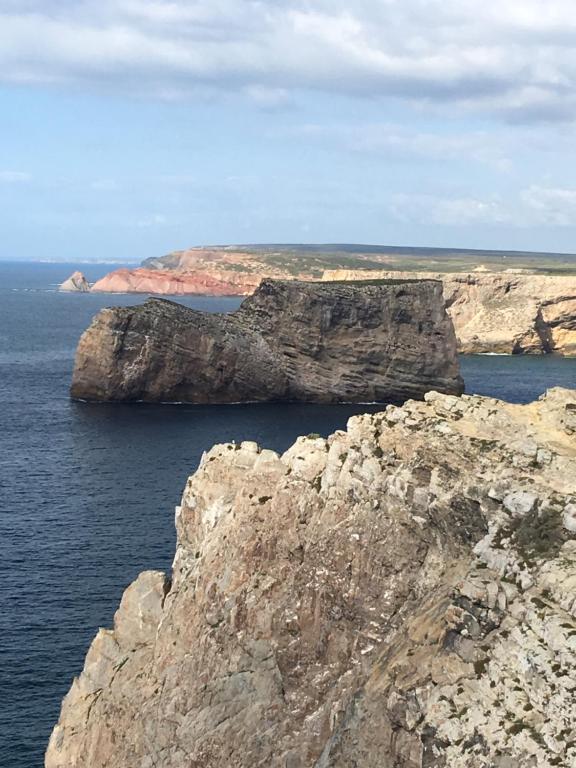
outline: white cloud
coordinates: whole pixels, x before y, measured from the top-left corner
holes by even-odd
[[[183,98],[203,89],[238,91],[267,107],[276,105],[298,89],[316,89],[349,95],[394,96],[424,103],[454,103],[462,108],[496,112],[515,120],[570,120],[576,118],[576,5],[570,0],[509,0],[498,4],[477,0],[305,0],[80,0],[0,0],[0,80],[13,83],[85,83],[163,98]]]
[[[523,203],[530,211],[532,220],[536,220],[539,224],[564,227],[576,226],[576,189],[564,188],[548,188],[534,185],[522,191],[521,198]]]
[[[97,179],[90,183],[90,188],[96,191],[101,191],[105,192],[118,190],[119,187],[117,182],[113,179]]]
[[[24,183],[28,182],[32,180],[31,174],[25,172],[9,170],[0,171],[0,183],[12,184],[15,183]]]
[[[510,171],[512,164],[510,156],[513,147],[512,140],[502,133],[477,131],[455,134],[446,134],[418,131],[402,125],[390,123],[369,123],[337,124],[307,124],[296,129],[297,134],[318,139],[323,142],[334,141],[351,151],[388,156],[394,159],[409,159],[443,161],[454,159],[472,161],[489,166],[498,171]]]
[[[465,227],[473,225],[495,226],[500,225],[524,229],[538,227],[576,227],[576,188],[557,188],[532,185],[506,197],[495,196],[491,198],[469,197],[448,197],[439,195],[400,193],[392,195],[387,206],[390,213],[400,221],[407,223],[437,225],[452,227]]]
[[[390,212],[400,221],[454,227],[464,227],[472,225],[485,224],[492,225],[510,222],[510,216],[500,200],[483,200],[472,197],[454,198],[441,197],[430,195],[404,194],[393,195],[389,208]]]
[[[248,97],[255,105],[265,109],[277,109],[289,105],[291,100],[289,92],[283,88],[274,88],[256,85],[246,87],[244,91]]]
[[[147,228],[160,227],[164,226],[168,224],[168,220],[166,216],[162,214],[154,214],[144,218],[137,221],[136,226],[140,228]]]

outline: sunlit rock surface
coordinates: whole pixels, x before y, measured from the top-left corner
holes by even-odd
[[[350,419],[347,428],[328,437],[303,436],[282,456],[251,443],[217,445],[204,455],[199,468],[189,479],[176,514],[177,546],[171,581],[158,572],[143,573],[126,592],[110,631],[100,630],[87,656],[85,668],[65,699],[47,751],[46,768],[255,768],[384,768],[574,767],[576,761],[576,543],[573,525],[576,484],[576,391],[554,389],[532,405],[510,405],[490,398],[428,394],[425,400]]]
[[[537,275],[500,272],[446,273],[382,272],[375,270],[333,270],[324,272],[324,280],[356,280],[397,277],[419,277],[423,279],[437,279],[443,282],[446,305],[454,324],[460,351],[465,353],[536,354],[552,353],[576,356],[576,276]]]

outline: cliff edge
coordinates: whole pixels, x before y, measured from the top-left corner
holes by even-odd
[[[282,456],[251,443],[217,445],[205,454],[176,511],[177,546],[171,579],[159,572],[145,572],[126,590],[111,630],[100,630],[65,700],[46,755],[46,768],[185,768],[350,768],[466,768],[523,766],[573,768],[576,762],[576,391],[554,389],[534,404],[519,406],[480,397],[428,394],[425,400],[350,419],[347,429],[327,438],[301,437]]]
[[[199,312],[163,299],[151,299],[142,305],[102,310],[81,338],[77,350],[71,392],[74,398],[96,400],[219,403],[246,401],[366,402],[421,397],[427,391],[462,392],[463,385],[459,372],[454,331],[443,304],[441,283],[430,281],[382,281],[372,284],[307,283],[265,280],[236,312],[228,315]]]

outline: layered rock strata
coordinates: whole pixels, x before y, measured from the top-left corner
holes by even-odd
[[[141,267],[133,269],[123,268],[113,271],[96,282],[92,288],[92,292],[123,293],[141,293],[163,295],[198,295],[221,296],[245,296],[253,292],[262,279],[262,275],[230,271],[208,270],[198,270],[192,273],[172,270],[149,269]]]
[[[340,402],[398,400],[421,396],[432,388],[450,392],[462,392],[453,327],[443,306],[441,284],[433,281],[387,281],[374,286],[340,284],[264,281],[233,315],[202,313],[162,299],[151,299],[141,306],[106,309],[100,312],[79,341],[71,390],[73,397],[92,400],[186,401],[195,403],[287,400],[321,402]]]
[[[265,278],[282,279],[310,279],[321,276],[322,269],[310,270],[303,258],[288,260],[268,255],[236,250],[232,248],[193,248],[182,251],[178,251],[159,258],[146,259],[140,267],[119,269],[110,273],[94,284],[93,291],[98,292],[148,293],[159,295],[249,296]]]
[[[90,286],[83,273],[79,271],[75,271],[71,276],[61,283],[58,289],[59,291],[68,292],[90,292]]]
[[[412,277],[442,280],[447,309],[454,323],[460,351],[466,353],[537,354],[555,353],[566,355],[576,355],[576,277],[520,274],[516,272],[428,273],[395,272],[372,270],[331,270],[324,273],[323,280],[367,280]]]
[[[325,440],[317,436],[300,437],[282,456],[251,443],[219,445],[208,451],[187,484],[176,517],[178,540],[171,579],[158,572],[143,573],[125,592],[112,629],[99,632],[65,700],[47,751],[46,768],[256,768],[449,768],[574,768],[576,759],[576,391],[554,389],[533,405],[510,405],[489,398],[428,394],[425,400],[350,419],[348,427]]]

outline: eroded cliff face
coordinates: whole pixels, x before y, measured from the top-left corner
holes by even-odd
[[[454,332],[443,305],[441,283],[430,281],[393,281],[372,285],[264,281],[254,295],[245,300],[238,312],[228,315],[204,314],[165,300],[153,299],[140,306],[101,310],[78,344],[71,392],[74,397],[92,400],[184,401],[196,403],[285,400],[340,402],[395,400],[421,396],[431,389],[459,393],[463,386],[459,373]]]
[[[141,293],[163,295],[244,296],[251,294],[259,284],[263,276],[259,274],[209,269],[198,269],[193,272],[179,272],[175,270],[164,270],[139,267],[134,269],[122,268],[109,273],[94,284],[91,290],[95,292],[118,293]]]
[[[395,272],[372,270],[331,270],[324,273],[323,280],[356,280],[413,277],[442,280],[447,309],[454,323],[460,351],[465,353],[538,354],[555,353],[576,356],[576,276],[549,276],[507,273],[431,273]]]
[[[430,394],[422,401],[351,419],[347,428],[327,438],[301,437],[282,457],[253,443],[218,445],[207,452],[188,482],[176,516],[178,538],[171,582],[163,573],[145,572],[126,590],[111,630],[100,630],[66,699],[47,751],[46,768],[255,768],[383,768],[574,767],[576,756],[576,391],[555,389],[531,406],[508,405],[489,398]]]
[[[227,248],[192,248],[157,258],[147,259],[140,267],[117,269],[95,283],[92,290],[96,292],[148,293],[160,295],[171,295],[248,296],[255,290],[263,279],[312,279],[321,275],[321,269],[309,270],[304,263],[284,264],[282,259],[275,261],[273,257]]]

